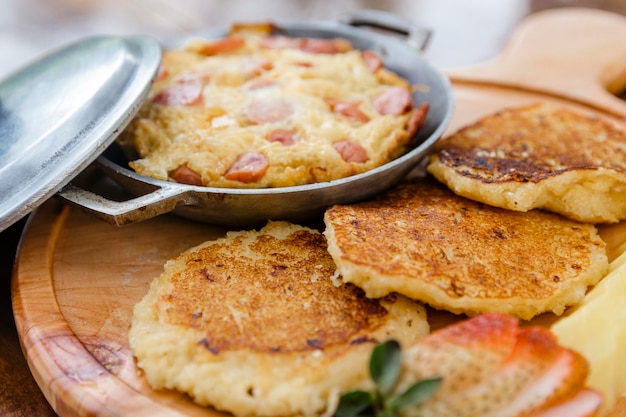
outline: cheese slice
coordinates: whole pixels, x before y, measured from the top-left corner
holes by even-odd
[[[626,394],[626,261],[626,245],[621,248],[623,253],[611,263],[609,273],[586,297],[569,315],[556,322],[552,327],[552,331],[557,335],[561,344],[575,350],[585,356],[590,364],[590,373],[588,379],[588,385],[602,393],[605,398],[604,413],[612,409],[620,396]]]

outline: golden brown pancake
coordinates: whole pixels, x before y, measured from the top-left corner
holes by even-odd
[[[588,116],[563,108],[542,104],[508,109],[488,116],[448,137],[438,143],[427,170],[458,194],[487,204],[518,211],[526,211],[536,208],[557,212],[575,220],[592,223],[616,222],[626,217],[626,131],[598,117]]]
[[[524,213],[492,207],[458,196],[439,183],[428,182],[401,185],[374,200],[357,204],[333,207],[325,213],[326,234],[329,250],[344,280],[363,288],[369,297],[379,297],[396,292],[429,304],[436,308],[472,315],[484,312],[499,312],[527,319],[544,312],[562,313],[566,306],[578,303],[583,297],[588,286],[593,285],[601,279],[608,267],[604,244],[593,225],[582,224],[552,213],[535,210]]]
[[[352,285],[337,283],[336,267],[327,251],[324,237],[317,231],[283,222],[272,222],[260,231],[231,232],[224,238],[199,245],[167,263],[162,274],[153,282],[147,295],[135,308],[129,341],[140,366],[152,387],[176,389],[189,394],[196,402],[241,416],[266,416],[317,415],[333,405],[340,393],[357,388],[369,388],[368,362],[371,351],[377,342],[393,338],[405,345],[411,344],[425,336],[429,331],[424,306],[397,294],[376,300],[366,298],[363,291]]]

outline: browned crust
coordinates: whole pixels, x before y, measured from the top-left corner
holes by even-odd
[[[492,114],[438,142],[435,151],[441,163],[452,168],[459,174],[486,183],[519,182],[537,182],[575,170],[593,170],[602,167],[626,174],[626,133],[612,124],[595,116],[588,116],[563,108],[539,103],[523,107],[507,109]]]
[[[585,286],[600,279],[606,265],[604,245],[593,226],[579,223],[551,213],[536,210],[524,213],[491,207],[456,195],[435,181],[402,185],[372,201],[348,206],[335,206],[326,212],[327,235],[331,251],[345,279],[367,289],[368,295],[378,295],[394,291],[444,309],[472,314],[514,302],[545,304],[577,285]],[[524,318],[537,314],[524,312],[518,315]],[[513,306],[509,313],[517,315]]]
[[[316,350],[340,344],[371,342],[369,334],[384,325],[389,313],[379,300],[367,299],[362,291],[353,285],[336,286],[330,281],[336,270],[333,260],[326,250],[326,242],[321,234],[300,230],[283,239],[268,235],[260,235],[251,243],[241,236],[229,241],[210,244],[182,255],[175,261],[180,267],[169,279],[167,290],[161,292],[158,303],[168,305],[163,320],[170,324],[197,329],[206,335],[197,342],[213,353],[241,349],[269,353],[284,353]],[[389,297],[383,301],[392,302],[395,297]]]

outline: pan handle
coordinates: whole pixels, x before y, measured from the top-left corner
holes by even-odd
[[[85,212],[112,224],[119,226],[149,219],[171,211],[179,205],[193,204],[180,188],[164,186],[144,195],[126,201],[120,202],[108,199],[91,191],[85,190],[70,183],[56,193],[56,197],[65,202],[77,207]]]
[[[379,10],[364,9],[356,11],[347,15],[340,20],[344,23],[355,27],[362,26],[368,26],[376,29],[383,30],[406,36],[406,42],[412,47],[419,51],[424,51],[431,37],[432,31],[418,26],[415,23],[396,14]]]

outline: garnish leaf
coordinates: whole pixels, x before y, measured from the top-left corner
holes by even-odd
[[[392,410],[398,410],[401,408],[419,404],[430,398],[435,393],[442,383],[442,378],[437,377],[419,381],[411,386],[403,393],[389,400],[387,404]]]
[[[442,379],[438,377],[419,381],[410,386],[406,391],[399,395],[392,397],[391,395],[398,380],[402,367],[401,348],[398,342],[391,340],[374,347],[370,359],[370,375],[376,388],[372,393],[360,390],[351,391],[342,395],[333,417],[397,417],[401,408],[421,403],[430,398],[441,385]]]
[[[396,384],[401,368],[401,349],[399,343],[393,339],[376,346],[373,351],[370,361],[370,374],[380,395],[384,396],[388,395]]]
[[[334,415],[336,417],[375,417],[376,415],[374,400],[371,394],[365,391],[358,390],[356,391],[351,391],[342,395],[339,403]]]

